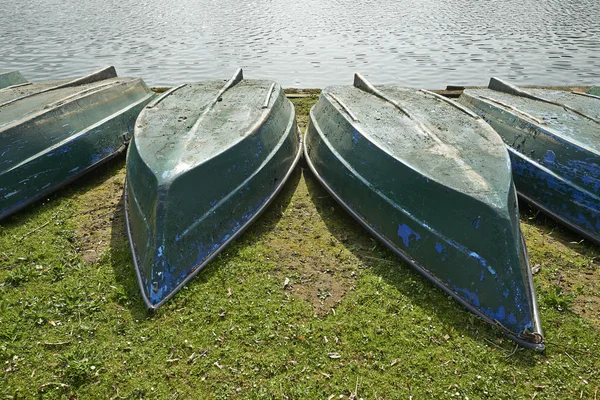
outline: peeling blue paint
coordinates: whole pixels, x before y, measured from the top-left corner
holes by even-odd
[[[496,275],[496,271],[490,266],[487,263],[485,259],[475,252],[470,252],[468,256],[469,257],[471,257],[477,259],[482,266],[487,268],[489,272],[493,275]]]
[[[480,302],[479,298],[476,293],[472,292],[467,289],[463,288],[459,288],[455,286],[453,286],[454,291],[459,294],[463,293],[460,297],[464,298],[467,302],[477,307],[478,308],[480,308]]]
[[[554,163],[555,159],[556,159],[556,155],[552,150],[548,150],[544,158],[544,161],[551,164]]]
[[[515,332],[520,332],[527,328],[531,328],[532,324],[531,319],[527,316],[519,323],[513,312],[507,313],[505,308],[502,304],[496,312],[491,308],[481,308],[479,296],[475,293],[464,288],[459,288],[453,284],[452,286],[453,290],[469,303],[480,309],[483,313],[496,320],[504,324],[508,323],[509,325],[516,326]]]
[[[491,308],[488,308],[484,310],[483,311],[489,316],[500,322],[504,321],[506,317],[506,314],[504,306],[500,306],[498,310],[499,311],[494,312]],[[514,323],[516,323],[516,319],[512,313],[509,315],[512,315],[514,319]]]
[[[510,152],[516,184],[519,191],[536,201],[549,211],[561,217],[593,235],[600,236],[600,199],[597,194],[600,188],[600,179],[593,175],[600,174],[600,169],[596,163],[582,163],[578,161],[570,161],[569,171],[586,171],[581,180],[582,184],[587,182],[592,188],[591,192],[581,190],[579,186],[570,181],[568,176],[562,175],[565,180],[560,179],[548,172],[544,166],[538,166],[522,156],[511,151]],[[555,160],[553,169],[559,163]],[[561,170],[561,175],[566,171]],[[575,177],[570,173],[571,178]]]
[[[411,237],[414,237],[415,241],[419,241],[421,239],[421,235],[412,230],[408,225],[404,224],[400,225],[399,223],[398,228],[398,235],[403,241],[406,247],[408,247],[410,242]]]

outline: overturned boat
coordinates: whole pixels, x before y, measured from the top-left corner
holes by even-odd
[[[0,69],[0,89],[12,86],[26,84],[28,82],[19,71],[13,70]]]
[[[137,119],[134,138],[128,151],[125,207],[128,233],[136,274],[143,298],[148,308],[156,309],[179,290],[250,224],[267,206],[283,186],[300,157],[301,149],[294,108],[278,84],[263,80],[244,80],[241,68],[229,81],[208,81],[181,85],[166,92],[146,107]]]
[[[492,77],[488,89],[467,89],[458,100],[484,118],[501,136],[509,150],[516,187],[520,196],[591,241],[600,244],[600,97],[584,93],[537,89],[522,89]]]
[[[118,78],[113,66],[84,77],[76,79],[11,86],[0,90],[0,183],[0,220],[73,180],[98,165],[123,151],[131,136],[135,120],[139,112],[155,96],[140,78]]]
[[[525,245],[520,231],[516,195],[511,175],[509,158],[503,143],[495,132],[473,113],[443,97],[431,92],[394,86],[372,86],[357,73],[353,86],[332,86],[324,89],[317,104],[312,108],[305,140],[305,157],[311,170],[333,197],[368,230],[408,263],[471,311],[487,322],[497,326],[514,340],[527,347],[543,349],[544,343]]]

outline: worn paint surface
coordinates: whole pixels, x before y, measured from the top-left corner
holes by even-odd
[[[325,185],[360,221],[432,280],[489,322],[500,324],[506,332],[525,341],[531,340],[530,333],[540,331],[528,263],[519,227],[516,194],[512,180],[509,156],[502,141],[482,120],[424,92],[392,86],[376,87],[403,108],[352,86],[333,86],[324,89],[318,102],[312,109],[305,150],[309,163]]]
[[[225,81],[213,81],[188,84],[164,95],[142,112],[136,124],[133,143],[128,152],[127,167],[127,209],[130,238],[141,290],[148,307],[157,307],[175,292],[250,222],[268,203],[284,182],[300,155],[300,142],[293,108],[280,86],[269,81],[241,80],[222,93]]]
[[[114,78],[51,90],[57,82],[45,82],[0,90],[0,198],[0,219],[74,179],[90,169],[124,149],[131,136],[135,119],[141,110],[154,96],[140,78]]]
[[[600,122],[600,99],[565,92],[537,89],[526,89],[536,96],[568,106],[561,106],[488,89],[465,90],[459,101],[470,107],[485,119],[500,135],[510,150],[515,183],[519,194],[559,220],[593,241],[600,244]]]
[[[0,89],[2,89],[10,86],[22,84],[27,83],[27,81],[22,75],[19,71],[9,70],[0,69]]]

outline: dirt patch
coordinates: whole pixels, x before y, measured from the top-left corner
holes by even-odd
[[[353,271],[338,264],[338,259],[324,251],[313,252],[308,248],[304,251],[291,250],[288,240],[272,240],[268,243],[278,255],[278,263],[284,268],[278,268],[278,272],[284,280],[285,290],[289,290],[294,294],[312,304],[317,315],[325,315],[338,305],[347,292],[353,288]],[[285,278],[289,279],[289,283],[285,286]]]
[[[353,289],[360,261],[344,246],[344,237],[334,238],[318,212],[308,192],[304,174],[301,175],[292,201],[282,212],[287,216],[276,224],[265,241],[265,245],[274,252],[277,266],[274,271],[280,276],[283,290],[287,290],[315,306],[315,314],[324,315],[331,312],[348,292]]]
[[[581,294],[577,295],[573,301],[572,307],[574,312],[588,320],[596,329],[600,330],[600,269],[597,265],[594,271],[585,271],[565,277],[565,285],[575,292],[580,292]]]
[[[121,201],[125,177],[124,159],[119,164],[110,166],[111,171],[93,178],[90,185],[95,185],[79,195],[78,203],[79,214],[76,218],[77,226],[75,233],[78,245],[78,251],[83,261],[87,263],[94,263],[109,249],[111,240],[113,226],[124,226],[124,216]]]

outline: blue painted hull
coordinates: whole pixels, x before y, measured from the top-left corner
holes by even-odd
[[[593,112],[594,101],[600,106],[600,100],[578,96],[567,106],[562,107],[548,100],[526,99],[522,97],[486,89],[465,91],[459,101],[470,107],[490,124],[503,139],[509,150],[515,184],[519,195],[582,236],[595,243],[600,245],[600,156],[599,147],[594,138],[600,131],[600,125],[587,115]],[[568,97],[568,92],[558,93],[549,93],[547,97]],[[514,108],[505,105],[510,102]]]
[[[520,196],[581,235],[600,245],[600,198],[597,193],[587,191],[574,184],[567,177],[559,175],[542,165],[509,148],[515,184]],[[596,168],[597,163],[583,165]]]

